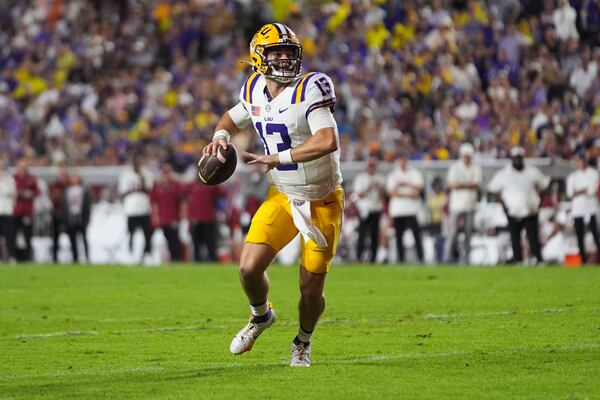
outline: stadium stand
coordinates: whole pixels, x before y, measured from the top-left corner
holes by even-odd
[[[339,94],[337,112],[345,160],[363,160],[370,154],[393,159],[397,147],[409,151],[412,159],[455,159],[461,141],[472,141],[480,157],[504,157],[511,145],[521,144],[529,156],[570,157],[574,150],[588,146],[600,132],[600,81],[598,77],[600,13],[597,1],[546,2],[526,1],[347,1],[342,3],[213,1],[77,1],[11,2],[1,10],[0,98],[2,150],[9,153],[12,160],[24,155],[31,158],[31,165],[53,165],[65,161],[72,165],[112,165],[126,162],[128,151],[143,147],[150,156],[168,160],[176,166],[195,161],[198,149],[211,136],[216,117],[230,106],[247,71],[243,64],[248,38],[260,24],[274,18],[290,24],[304,41],[304,70],[321,70],[333,77]],[[575,21],[560,15],[575,12]]]

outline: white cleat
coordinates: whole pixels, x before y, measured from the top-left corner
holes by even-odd
[[[292,347],[292,358],[290,366],[295,367],[310,367],[310,350],[311,352],[310,344],[306,346],[303,342],[297,345],[293,344]]]
[[[230,352],[237,355],[251,350],[256,340],[264,331],[275,323],[275,313],[270,303],[269,308],[271,312],[270,318],[266,321],[262,323],[255,323],[253,315],[250,319],[247,325],[235,335],[230,345]]]

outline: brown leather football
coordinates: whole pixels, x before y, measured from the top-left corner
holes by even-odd
[[[209,156],[203,156],[198,163],[197,171],[199,180],[206,185],[216,185],[224,182],[232,175],[235,170],[237,163],[237,156],[236,151],[233,145],[229,142],[227,149],[219,147],[217,155]]]

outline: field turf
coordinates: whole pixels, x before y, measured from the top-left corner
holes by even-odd
[[[238,282],[236,266],[164,266],[159,268],[99,266],[0,266],[0,398],[37,398],[328,399],[573,399],[600,398],[600,267],[588,267],[572,270],[559,267],[403,267],[333,266],[326,288],[327,309],[313,339],[313,367],[306,369],[288,367],[290,343],[297,330],[298,269],[273,265],[270,270],[272,288],[270,299],[276,307],[278,322],[259,339],[252,352],[234,357],[228,350],[231,337],[246,323],[249,310]]]

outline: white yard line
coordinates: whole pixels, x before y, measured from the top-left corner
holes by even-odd
[[[177,332],[189,331],[212,330],[226,330],[231,328],[228,326],[208,326],[203,325],[199,326],[186,326],[145,328],[141,329],[134,329],[114,331],[78,331],[56,332],[21,335],[19,335],[12,338],[17,340],[40,339],[60,337],[83,336],[117,335],[121,335],[141,333],[154,333]]]
[[[162,333],[209,330],[226,330],[232,327],[228,325],[211,325],[211,322],[234,324],[246,322],[246,319],[236,319],[222,320],[218,319],[202,325],[183,326],[169,326],[133,329],[112,331],[108,330],[104,331],[71,331],[23,334],[8,338],[0,338],[0,341],[5,340],[17,340],[42,339],[62,337],[79,336],[120,335],[143,333]],[[569,308],[528,310],[509,310],[493,312],[485,312],[454,314],[429,314],[422,316],[412,316],[407,318],[432,320],[441,319],[453,319],[486,317],[543,314],[555,314],[566,313],[576,311],[598,312],[600,309],[595,308],[585,309],[574,307]],[[342,319],[324,319],[319,323],[326,325],[343,325],[348,324],[397,322],[396,320],[376,319],[371,320],[365,319],[348,320]],[[279,326],[289,326],[297,324],[294,322],[286,322],[282,321],[277,324]]]
[[[427,319],[436,319],[459,318],[488,317],[486,316],[504,316],[524,314],[550,314],[565,313],[573,311],[582,311],[583,309],[575,307],[571,307],[567,308],[546,309],[530,310],[511,310],[492,312],[482,312],[458,314],[429,314],[424,317]],[[597,311],[600,309],[587,309],[584,311]]]
[[[361,363],[382,363],[399,360],[414,360],[432,358],[437,358],[479,356],[488,356],[512,354],[563,352],[600,349],[600,343],[582,343],[582,344],[553,347],[519,347],[481,352],[481,350],[440,352],[432,353],[410,353],[390,355],[383,355],[379,354],[362,357],[343,359],[325,359],[314,362],[316,366],[356,364]],[[192,378],[203,372],[241,368],[272,367],[284,367],[288,365],[287,361],[253,364],[244,364],[240,362],[234,362],[218,364],[206,364],[190,370],[167,370],[162,367],[144,367],[101,370],[93,370],[78,372],[67,372],[63,371],[46,374],[24,376],[10,375],[1,376],[0,381],[13,381],[62,377],[67,378],[111,376],[132,373],[162,373],[188,375]]]

